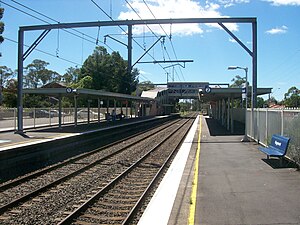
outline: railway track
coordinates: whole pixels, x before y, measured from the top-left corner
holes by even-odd
[[[114,183],[126,176],[128,184],[133,184],[132,180],[140,180],[144,185],[149,184],[148,175],[154,171],[157,173],[158,165],[164,164],[160,160],[161,156],[157,156],[151,161],[149,158],[151,154],[153,159],[153,149],[157,149],[170,138],[187,123],[192,123],[185,119],[173,121],[171,124],[164,124],[163,126],[133,137],[125,139],[114,145],[108,146],[69,160],[60,165],[54,166],[49,171],[37,172],[37,174],[11,182],[1,186],[0,201],[1,206],[0,211],[0,223],[9,224],[54,224],[59,223],[63,224],[70,223],[70,219],[64,218],[73,218],[76,213],[72,213],[87,207],[82,205],[90,205],[91,200],[103,196],[103,190],[107,190],[111,186],[118,186]],[[132,192],[136,196],[140,195],[139,189],[139,185],[135,184],[132,188]],[[113,196],[120,196],[122,189],[111,192],[105,191]],[[128,214],[125,209],[121,209],[117,212],[124,214]],[[91,221],[96,217],[89,213]],[[134,174],[137,168],[144,168]],[[118,214],[112,218],[119,218],[122,216]],[[102,208],[103,212],[108,212],[107,208]],[[101,197],[103,203],[105,198]],[[170,142],[166,147],[170,147]],[[128,199],[128,204],[132,201]],[[107,197],[109,200],[114,198]],[[108,207],[109,203],[104,204]],[[132,174],[127,177],[126,174]],[[142,174],[141,178],[137,177]],[[167,134],[168,138],[164,138]],[[116,205],[120,204],[116,201]]]

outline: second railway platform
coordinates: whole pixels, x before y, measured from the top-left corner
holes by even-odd
[[[245,143],[240,141],[243,135],[232,135],[224,129],[214,119],[202,117],[196,122],[196,128],[192,129],[189,137],[185,140],[185,144],[190,146],[190,148],[183,147],[179,152],[174,162],[148,206],[139,222],[139,225],[148,225],[152,224],[161,225],[180,225],[184,224],[195,225],[217,224],[221,225],[256,224],[300,224],[300,172],[292,163],[287,163],[281,168],[277,159],[266,160],[266,156],[258,150],[258,146],[255,142]],[[183,166],[182,172],[177,169]]]

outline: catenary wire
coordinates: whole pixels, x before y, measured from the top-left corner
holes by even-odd
[[[29,13],[25,11],[7,3],[0,0],[0,2],[1,2],[9,7],[13,8],[14,9],[25,14],[38,20],[50,25],[51,24],[47,21],[43,19]],[[39,12],[28,7],[23,4],[17,2],[13,0],[10,0],[17,4],[35,13],[48,19],[54,21],[52,22],[60,23],[60,22],[54,19],[49,17],[46,15]],[[96,43],[96,40],[95,38],[85,34],[85,36],[91,39],[95,40],[95,41],[94,41],[84,38],[85,41],[95,44]],[[65,32],[77,37],[78,38],[82,39],[82,36],[79,35],[65,29],[61,29],[65,31]],[[104,44],[112,51],[114,51],[110,46],[105,43],[101,41],[98,42],[100,42],[103,44]],[[72,28],[70,29],[82,35],[83,33],[75,29]]]
[[[100,10],[110,19],[112,20],[110,21],[114,21],[114,19],[110,17],[111,16],[107,14],[94,0],[91,0],[92,3]],[[142,49],[144,49],[142,45],[137,42],[134,38],[131,39]],[[123,26],[118,25],[121,30],[126,34],[128,35],[127,31],[122,27]],[[155,61],[156,61],[154,57],[148,52],[147,51],[147,55],[148,55]],[[164,70],[165,70],[163,66],[162,65],[158,63],[159,66]]]
[[[167,33],[164,29],[160,23],[159,25],[170,41],[170,42],[173,52],[174,55],[176,59],[177,61],[178,59],[174,46],[172,41],[171,34],[169,36]],[[154,19],[158,19],[156,17],[149,6],[145,0],[143,0],[144,3],[154,18]],[[185,79],[183,73],[180,67],[179,67],[181,74],[183,78],[184,81]]]
[[[34,50],[42,53],[56,58],[62,60],[73,64],[78,66],[82,66],[82,64],[78,63],[75,62],[61,57],[57,57],[57,56],[48,52],[41,50],[40,50],[36,48],[36,49]],[[6,40],[10,41],[14,43],[18,44],[18,42],[9,38],[5,37],[4,36],[5,40]],[[25,44],[22,46],[29,47],[31,46]]]
[[[136,15],[142,20],[142,18],[132,6],[127,0],[125,0],[126,2]],[[146,24],[147,28],[151,31],[151,33],[157,37],[158,38],[159,38],[150,27]],[[168,52],[167,51],[166,47],[164,47],[164,49],[166,52],[169,60],[171,60],[171,58]],[[180,81],[180,78],[177,73],[177,70],[176,72],[177,76]],[[169,37],[170,41],[171,40],[170,38],[166,33],[165,31],[166,36]],[[150,12],[154,15],[152,12],[152,11]],[[171,63],[172,65],[174,64],[172,63]],[[155,16],[154,17],[156,20]],[[161,26],[160,23],[159,25]]]

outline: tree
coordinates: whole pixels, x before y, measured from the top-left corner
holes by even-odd
[[[261,97],[257,97],[257,108],[263,108],[267,105],[267,101],[266,101]]]
[[[243,78],[238,75],[237,75],[230,81],[234,82],[228,87],[235,88],[235,87],[238,88],[242,88],[244,85],[246,81],[246,78]],[[242,106],[242,103],[240,99],[235,99],[233,102],[233,107],[236,108],[240,107],[241,104]],[[248,108],[250,105],[250,101],[248,101]],[[249,86],[249,82],[248,85],[248,91],[250,90]]]
[[[93,80],[91,76],[86,76],[80,80],[76,85],[76,88],[79,88],[92,89],[93,85]]]
[[[134,93],[138,96],[140,96],[143,91],[153,90],[155,87],[155,85],[150,81],[145,81],[138,83],[136,89],[136,93]]]
[[[284,94],[284,100],[283,102],[285,106],[290,107],[300,107],[300,98],[299,93],[300,95],[300,91],[297,87],[293,86],[294,87],[289,88],[287,92],[287,93]]]
[[[4,12],[4,8],[0,8],[0,19],[2,19]]]
[[[15,79],[11,79],[6,82],[6,86],[3,90],[3,105],[7,107],[16,107],[17,105],[17,80]]]
[[[92,55],[89,56],[85,61],[81,69],[81,74],[79,77],[79,79],[85,78],[83,77],[88,76],[92,77],[93,81],[93,88],[98,90],[105,89],[105,83],[107,83],[107,79],[108,75],[104,72],[108,72],[107,70],[112,67],[108,61],[107,57],[109,55],[104,47],[100,46],[97,46]],[[108,67],[110,68],[105,68]]]
[[[5,66],[0,66],[0,86],[5,87],[10,79],[14,76],[14,75],[13,71],[9,68]]]
[[[4,89],[6,85],[8,85],[9,82],[8,81],[13,77],[13,73],[11,69],[5,66],[0,66],[0,104],[1,106],[4,98],[5,100],[5,97],[3,93],[5,91]]]
[[[135,88],[138,81],[137,77],[139,73],[137,69],[135,69],[128,75],[127,68],[127,61],[124,60],[118,52],[114,52],[110,55],[105,48],[101,46],[97,46],[92,55],[90,55],[84,63],[81,69],[79,80],[86,76],[90,76],[93,82],[92,84],[92,88],[98,90],[103,90],[121,93],[130,94]]]
[[[247,78],[243,78],[238,75],[236,75],[235,78],[234,78],[230,81],[233,82],[230,86],[231,87],[241,87],[239,88],[243,87],[244,83],[245,85],[246,79]],[[248,85],[249,87],[249,83],[248,81]]]
[[[4,36],[3,38],[2,34],[4,31],[4,24],[1,20],[0,23],[0,45],[4,40]],[[0,8],[0,19],[2,19],[4,12],[4,8]],[[0,51],[0,58],[2,56]]]
[[[32,88],[36,88],[41,85],[44,85],[50,82],[57,81],[55,82],[59,82],[61,81],[61,77],[57,72],[50,70],[49,71],[46,67],[50,64],[49,63],[42,60],[36,59],[31,63],[24,68],[27,70],[27,74],[24,76],[26,81],[25,82],[25,87]]]
[[[68,85],[75,83],[78,81],[78,78],[80,74],[80,69],[72,67],[71,67],[67,69],[65,74],[62,77],[63,82],[64,82]]]

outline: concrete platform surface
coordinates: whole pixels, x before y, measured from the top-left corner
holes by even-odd
[[[231,136],[224,133],[224,135],[212,136],[210,131],[216,129],[220,129],[218,124],[207,119],[203,118],[201,140],[201,150],[199,167],[197,201],[195,224],[258,224],[300,224],[300,172],[291,164],[285,163],[281,168],[277,159],[266,160],[266,156],[258,150],[258,146],[255,142],[245,143],[240,142],[242,136]]]
[[[154,206],[155,210],[148,209],[152,214],[146,216],[154,218],[155,224],[182,225],[190,224],[203,225],[238,225],[247,224],[251,225],[290,224],[300,224],[300,171],[290,163],[285,162],[281,168],[277,159],[266,160],[266,156],[258,150],[258,146],[255,142],[245,143],[241,142],[243,135],[231,135],[214,120],[209,118],[201,117],[202,127],[199,141],[198,135],[200,131],[199,126],[197,130],[194,134],[193,142],[187,158],[182,158],[182,160],[187,160],[181,179],[181,180],[174,203],[167,223],[159,218],[164,218],[167,216],[161,214],[165,213],[164,207],[169,199],[161,195]],[[195,213],[192,215],[194,220],[190,223],[189,218],[191,214],[190,208],[195,167],[194,167],[197,145],[200,140],[200,158],[198,166],[198,176]],[[169,186],[164,184],[165,190],[172,189],[173,183],[169,181]],[[174,179],[178,179],[175,174]],[[153,198],[159,196],[155,194]]]

